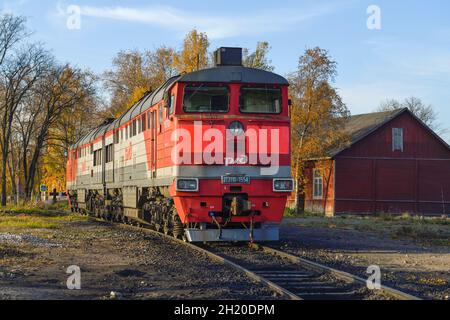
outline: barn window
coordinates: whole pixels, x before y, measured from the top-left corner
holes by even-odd
[[[322,199],[323,197],[323,178],[319,169],[314,169],[313,174],[313,195],[314,199]]]
[[[393,151],[399,151],[403,152],[403,129],[401,128],[393,128],[392,131],[392,137]]]

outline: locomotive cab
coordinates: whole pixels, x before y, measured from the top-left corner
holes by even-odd
[[[225,64],[227,60],[222,51],[221,62],[215,68],[195,72],[180,79],[178,91],[179,98],[174,117],[177,118],[176,130],[180,131],[175,138],[175,181],[170,192],[182,222],[187,225],[185,232],[189,241],[271,241],[278,240],[278,225],[283,215],[287,197],[293,189],[290,165],[290,123],[288,113],[288,83],[284,78],[266,71]]]

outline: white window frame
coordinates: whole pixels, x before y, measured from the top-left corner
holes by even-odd
[[[403,128],[392,128],[392,151],[394,152],[398,151],[403,152],[404,150],[404,135]]]
[[[313,187],[313,199],[315,200],[319,200],[323,199],[323,177],[319,169],[313,169],[313,177],[312,181]],[[316,191],[319,191],[316,189],[317,183],[316,185],[316,181],[319,182],[320,180],[320,195],[318,195]]]

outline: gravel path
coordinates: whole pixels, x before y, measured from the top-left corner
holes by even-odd
[[[21,235],[6,233],[2,234],[0,234],[0,243],[3,243],[19,245],[24,243],[28,243],[32,245],[38,246],[51,247],[60,247],[63,245],[56,243],[52,242],[45,239],[43,239],[30,235]]]
[[[277,256],[272,255],[259,250],[252,248],[245,244],[208,244],[203,247],[218,254],[254,272],[271,275],[275,272],[279,272],[283,271],[288,273],[297,272],[308,275],[308,281],[319,282],[325,287],[334,288],[330,291],[341,292],[355,292],[351,296],[333,297],[332,299],[381,300],[392,299],[392,297],[383,294],[379,292],[369,290],[364,286],[358,283],[351,283],[338,278],[326,271],[320,271],[301,265],[294,263],[290,260]],[[300,289],[287,283],[280,284],[280,285],[303,298],[308,299],[316,299],[316,297],[306,295],[302,297],[302,293],[311,292],[314,286],[307,287]],[[324,295],[321,299],[328,299]]]
[[[202,254],[158,236],[125,230],[119,226],[113,226],[100,222],[67,222],[64,227],[56,230],[30,230],[19,235],[12,235],[10,231],[2,233],[4,241],[0,242],[0,299],[108,299],[112,298],[139,299],[275,299],[274,293],[261,284],[251,282],[248,277],[227,266],[214,261]],[[66,268],[75,264],[81,268],[81,290],[67,290],[66,285],[67,277]],[[41,243],[56,243],[60,246],[42,246]]]
[[[369,276],[366,272],[368,265],[379,265],[382,273],[382,283],[408,293],[427,299],[449,299],[450,293],[450,247],[427,247],[416,244],[410,241],[394,240],[379,234],[336,228],[328,228],[303,226],[301,220],[287,219],[283,223],[281,229],[281,241],[274,245],[278,249],[345,271],[367,278]]]

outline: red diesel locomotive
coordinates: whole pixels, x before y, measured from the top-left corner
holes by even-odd
[[[290,153],[290,122],[288,108],[288,83],[286,79],[271,72],[242,66],[242,48],[221,48],[215,52],[216,67],[173,77],[155,91],[146,95],[118,119],[108,121],[88,134],[71,147],[67,167],[67,186],[71,208],[75,211],[84,212],[115,221],[151,224],[156,229],[193,242],[222,241],[277,241],[279,236],[279,225],[283,216],[287,198],[293,189]]]

